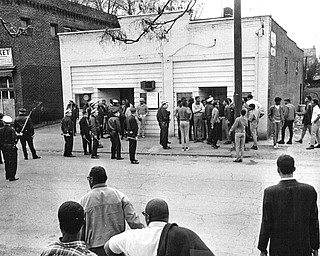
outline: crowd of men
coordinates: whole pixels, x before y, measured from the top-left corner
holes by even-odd
[[[151,200],[146,204],[145,209],[142,213],[147,226],[140,220],[139,215],[126,195],[120,191],[107,185],[108,176],[103,166],[93,166],[87,178],[91,190],[80,199],[79,203],[72,201],[65,202],[59,207],[58,214],[62,236],[58,241],[51,244],[42,252],[40,256],[82,256],[86,255],[111,256],[121,255],[138,256],[214,256],[212,252],[196,233],[187,228],[181,227],[174,223],[169,223],[169,207],[165,200],[157,198]],[[312,186],[297,181],[293,176],[296,169],[294,158],[289,155],[280,155],[277,160],[277,171],[281,179],[278,184],[268,187],[264,191],[262,207],[262,217],[258,245],[261,256],[268,256],[267,248],[269,243],[269,252],[271,256],[317,256],[319,247],[319,226],[317,202],[317,193]]]
[[[111,99],[109,105],[106,104],[106,100],[103,99],[95,102],[88,102],[84,105],[82,118],[80,119],[79,123],[84,155],[91,155],[92,160],[99,158],[98,149],[103,147],[100,141],[100,138],[109,137],[111,141],[111,159],[121,160],[125,159],[121,155],[121,140],[126,137],[129,142],[129,148],[130,162],[133,164],[139,164],[139,163],[135,156],[138,137],[145,138],[145,130],[146,116],[148,115],[149,111],[144,98],[140,98],[139,104],[136,108],[127,100],[122,100],[121,105],[117,99]],[[73,99],[70,99],[65,112],[65,116],[61,122],[61,130],[65,140],[64,157],[74,157],[72,152],[74,136],[76,136],[76,123],[79,116],[79,107],[75,104]]]

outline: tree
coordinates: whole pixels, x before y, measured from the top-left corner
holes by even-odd
[[[30,25],[24,28],[22,27],[17,27],[11,24],[12,23],[8,24],[1,16],[0,18],[1,24],[5,30],[9,35],[10,37],[14,38],[18,37],[22,35],[26,35],[30,34],[30,29],[32,29],[32,27]]]
[[[134,38],[128,38],[127,33],[123,29],[119,28],[114,29],[106,28],[102,37],[102,42],[106,42],[111,41],[116,42],[116,41],[125,43],[126,44],[131,44],[135,43],[139,41],[144,37],[148,36],[149,39],[154,39],[163,40],[167,39],[167,35],[172,28],[176,21],[187,13],[192,12],[193,8],[196,4],[198,0],[187,0],[187,4],[184,10],[177,14],[177,16],[171,19],[162,21],[161,18],[165,11],[169,9],[174,0],[167,0],[163,6],[158,6],[157,15],[153,18],[147,17],[143,17],[139,20],[135,22],[135,26],[139,35]]]

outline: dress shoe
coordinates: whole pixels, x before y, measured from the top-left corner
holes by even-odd
[[[10,178],[9,181],[14,181],[19,180],[19,178]]]
[[[185,150],[188,151],[190,150],[189,147],[186,147]]]
[[[287,144],[292,144],[292,140],[290,140],[285,143]]]
[[[167,146],[168,147],[163,147],[163,149],[168,150],[166,149],[171,149],[171,147]]]
[[[119,157],[115,159],[119,160],[123,160],[125,158]]]
[[[99,159],[99,156],[97,155],[93,156],[91,156],[91,159]]]
[[[278,141],[278,144],[284,144],[284,142],[285,141],[282,140]]]
[[[235,159],[234,162],[242,162],[242,159]]]
[[[75,157],[75,156],[71,154],[72,155],[65,155],[65,157]]]
[[[318,145],[313,148],[320,148],[320,144],[318,144]]]
[[[89,155],[89,153],[87,152],[85,152],[84,155]]]
[[[301,138],[300,140],[296,140],[295,142],[302,143],[303,142]]]
[[[258,150],[258,147],[256,146],[252,146],[251,149],[256,150]]]
[[[220,147],[216,145],[212,145],[212,146],[214,149],[218,149]]]
[[[139,164],[139,161],[137,160],[133,160],[135,161],[131,161],[131,164]]]
[[[26,160],[28,160],[28,157],[23,158]]]
[[[36,157],[33,157],[33,159],[40,159],[42,157],[38,156],[34,156]]]
[[[316,148],[312,145],[311,145],[305,149],[310,150]]]
[[[116,159],[116,157],[111,157],[111,159]]]

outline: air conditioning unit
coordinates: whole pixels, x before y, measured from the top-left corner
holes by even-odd
[[[142,81],[140,82],[141,86],[141,89],[147,91],[151,91],[155,89],[155,81]]]

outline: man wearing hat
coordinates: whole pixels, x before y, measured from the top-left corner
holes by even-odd
[[[74,155],[72,155],[73,143],[74,127],[72,119],[71,120],[72,113],[71,109],[67,109],[65,112],[65,117],[62,119],[61,124],[62,136],[63,134],[65,142],[64,153],[63,157],[74,157]]]
[[[85,215],[85,224],[81,236],[82,240],[86,242],[88,248],[99,256],[106,256],[105,252],[103,248],[104,244],[113,236],[125,231],[127,223],[131,229],[140,229],[144,227],[140,220],[138,215],[135,211],[133,206],[125,194],[114,188],[109,187],[107,184],[107,178],[106,170],[101,166],[95,166],[91,168],[88,178],[87,178],[91,190],[80,199],[80,204],[83,206]]]
[[[97,119],[97,117],[99,113],[98,109],[92,109],[89,123],[90,123],[91,132],[92,140],[92,153],[91,158],[99,158],[98,154],[97,156],[97,151],[99,144],[99,133],[100,125]]]
[[[163,149],[170,149],[172,148],[168,146],[168,133],[170,118],[170,111],[167,110],[168,106],[168,102],[167,100],[163,100],[162,102],[161,100],[161,106],[158,110],[157,115],[157,119],[160,129],[160,144],[162,145]]]
[[[4,126],[0,128],[0,147],[2,150],[4,158],[5,165],[6,179],[10,181],[14,181],[19,179],[15,177],[17,170],[17,149],[16,144],[18,139],[15,131],[13,127],[9,127],[13,120],[10,116],[4,116],[2,120],[3,120]]]
[[[19,110],[19,114],[16,118],[14,122],[14,127],[19,137],[21,144],[25,160],[28,160],[28,155],[26,147],[26,143],[28,143],[29,148],[32,154],[33,159],[38,159],[40,158],[36,153],[33,142],[34,132],[34,128],[31,120],[26,113],[26,109],[24,108],[20,108]]]
[[[260,256],[264,256],[268,255],[267,248],[269,242],[269,255],[287,256],[318,255],[319,243],[319,226],[317,200],[317,193],[313,187],[307,184],[298,182],[293,176],[293,172],[296,170],[294,160],[290,155],[281,155],[277,160],[277,171],[282,180],[276,185],[271,186],[265,189],[264,193],[262,209],[262,217],[258,248],[261,252]]]
[[[130,160],[132,164],[139,164],[139,163],[135,158],[136,149],[137,145],[138,133],[138,123],[136,117],[136,109],[132,107],[131,109],[130,107],[131,115],[126,118],[126,125],[128,134],[127,134],[129,142],[129,150]]]
[[[141,103],[137,106],[136,110],[138,121],[139,130],[138,131],[138,136],[141,136],[143,139],[145,136],[145,130],[146,116],[147,116],[149,112],[148,107],[145,103],[145,99],[144,98],[140,98],[139,102]]]
[[[168,223],[169,217],[169,213],[168,204],[162,199],[152,199],[147,204],[144,211],[142,212],[145,217],[145,220],[148,227],[141,229],[129,230],[114,236],[105,244],[104,248],[108,256],[123,255],[123,254],[133,256],[211,256],[215,256],[197,234],[189,229],[181,227],[174,223]]]
[[[121,129],[120,118],[119,120],[120,113],[118,108],[115,108],[114,107],[112,116],[108,119],[108,125],[110,134],[111,144],[111,159],[123,160],[124,158],[121,157],[121,143],[120,139]]]
[[[76,122],[79,117],[79,109],[77,105],[74,101],[73,99],[69,99],[69,102],[66,108],[66,110],[70,109],[72,114],[71,113],[71,117],[73,124],[73,134],[75,137],[76,133]]]

